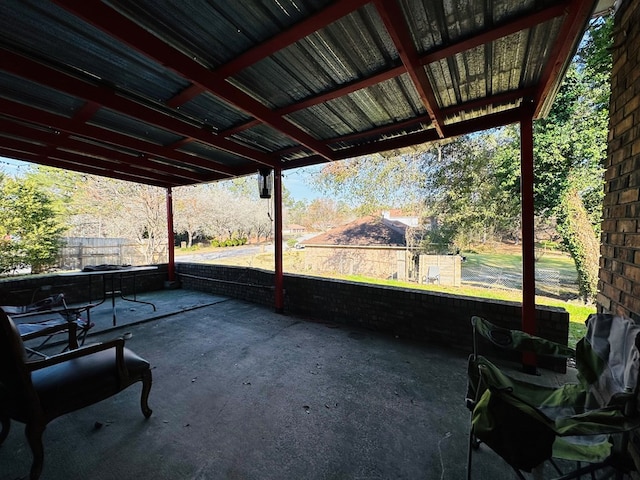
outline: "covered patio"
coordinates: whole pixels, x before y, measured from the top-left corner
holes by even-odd
[[[282,176],[289,169],[401,149],[514,123],[521,126],[521,179],[523,274],[522,330],[536,334],[535,305],[533,172],[533,121],[548,114],[566,70],[591,17],[612,7],[612,0],[456,3],[385,0],[242,2],[181,7],[172,2],[35,0],[3,2],[0,11],[0,56],[2,63],[0,110],[0,155],[51,166],[163,187],[167,191],[168,245],[174,245],[172,188],[261,172],[273,182],[275,266],[273,305],[280,313],[285,307],[282,253]],[[173,249],[168,248],[168,281],[175,281]],[[523,361],[533,370],[536,360],[528,355]]]
[[[465,476],[469,413],[463,403],[466,389],[466,353],[335,323],[311,321],[303,317],[277,314],[270,308],[230,298],[190,291],[170,290],[144,293],[141,298],[155,302],[158,311],[152,315],[144,304],[119,313],[124,323],[115,329],[110,328],[111,309],[105,305],[95,309],[96,334],[89,337],[91,342],[131,333],[126,345],[152,362],[154,379],[150,399],[153,415],[146,421],[139,410],[139,386],[135,386],[108,400],[56,420],[45,431],[45,465],[42,479],[71,478],[160,480],[191,479],[426,479],[457,480]],[[25,478],[32,458],[21,425],[15,423],[0,451],[0,480]],[[511,479],[514,475],[494,453],[484,449],[474,464],[475,478]],[[545,372],[547,382],[563,382],[566,376]]]
[[[173,244],[172,189],[177,186],[221,180],[264,170],[273,172],[276,246],[282,246],[281,181],[287,169],[400,149],[517,122],[522,130],[522,186],[524,301],[516,316],[523,330],[537,331],[533,245],[533,121],[548,112],[565,70],[592,13],[611,7],[611,1],[470,2],[467,9],[457,9],[452,2],[422,2],[410,0],[275,2],[267,9],[262,2],[227,2],[220,8],[173,9],[173,2],[5,1],[0,6],[0,87],[0,154],[26,161],[167,188],[168,244]],[[348,321],[352,298],[340,298],[340,311],[319,318],[287,310],[295,290],[287,287],[279,249],[270,286],[215,277],[214,282],[241,292],[236,298],[205,294],[204,304],[92,336],[92,340],[131,332],[127,345],[153,363],[154,384],[149,402],[155,414],[146,422],[139,411],[136,388],[55,421],[45,433],[46,460],[43,478],[405,479],[457,479],[465,477],[468,413],[464,405],[467,352],[334,321],[336,315]],[[0,480],[20,478],[29,471],[30,455],[21,430],[16,424],[0,450]],[[478,478],[512,479],[512,472],[489,451],[475,468]],[[386,289],[385,297],[363,296],[359,302],[379,311],[385,306],[404,319],[408,316],[391,301],[402,294]],[[301,289],[295,303],[335,307],[335,297]],[[436,297],[429,305],[446,307],[468,318],[475,313]],[[167,280],[173,282],[180,276],[169,248]],[[159,291],[163,295],[194,294],[192,289]],[[212,281],[188,270],[189,282]],[[423,312],[422,317],[439,323],[444,318]],[[550,382],[564,382],[564,376],[551,374]]]

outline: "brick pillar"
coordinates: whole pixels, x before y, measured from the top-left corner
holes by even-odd
[[[613,58],[608,155],[606,163],[604,209],[603,214],[598,303],[598,311],[626,315],[640,321],[640,102],[640,1],[623,1],[616,14]]]

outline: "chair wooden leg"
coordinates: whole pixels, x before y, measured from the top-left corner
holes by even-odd
[[[10,427],[10,419],[11,418],[2,416],[0,419],[0,424],[2,428],[0,431],[0,445],[2,444],[7,437],[9,433]]]
[[[40,476],[43,470],[44,454],[42,439],[43,432],[45,427],[30,421],[25,428],[26,437],[32,451],[33,459],[30,474],[30,480],[37,480]]]
[[[148,405],[148,399],[150,392],[152,384],[152,377],[151,370],[149,370],[143,374],[142,381],[143,384],[141,398],[141,407],[143,414],[145,418],[149,418],[151,416],[152,412]]]

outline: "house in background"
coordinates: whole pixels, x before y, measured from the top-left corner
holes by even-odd
[[[407,214],[401,210],[397,209],[393,209],[391,210],[387,210],[382,212],[382,218],[390,223],[397,224],[401,224],[405,225],[409,227],[415,228],[419,227],[419,216]]]
[[[306,227],[296,224],[288,224],[283,230],[283,235],[300,235],[306,233]]]
[[[360,275],[379,278],[407,279],[407,251],[404,232],[402,227],[398,225],[390,225],[383,217],[375,216],[367,216],[301,242],[305,247],[305,270],[318,273],[328,273],[346,275]]]
[[[324,273],[344,275],[358,275],[377,278],[413,281],[424,283],[429,267],[437,266],[439,273],[438,284],[460,285],[461,276],[460,257],[445,255],[420,255],[416,245],[407,245],[407,232],[419,228],[418,217],[394,215],[384,211],[381,216],[367,216],[301,242],[305,249],[305,270],[311,273]]]

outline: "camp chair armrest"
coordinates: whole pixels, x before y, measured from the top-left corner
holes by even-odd
[[[494,345],[500,348],[522,352],[528,351],[544,356],[566,358],[575,358],[575,350],[565,345],[518,330],[514,330],[497,326],[483,318],[478,316],[472,316],[471,323],[473,328],[474,342],[474,350],[475,348],[475,336],[479,334],[488,340]]]
[[[85,312],[99,305],[98,303],[88,303],[90,304],[78,305],[72,305],[61,311],[60,313],[70,313],[70,312],[78,314]]]
[[[75,338],[77,327],[76,323],[70,322],[66,322],[55,325],[48,326],[36,331],[32,332],[21,335],[22,341],[27,341],[32,339],[51,335],[58,332],[65,331],[69,331],[70,337],[73,336]]]
[[[10,313],[11,318],[15,319],[26,318],[36,316],[41,316],[47,314],[52,314],[54,313],[59,314],[63,314],[70,310],[63,307],[58,307],[49,309],[46,310],[34,311],[23,313]]]
[[[556,433],[560,436],[592,435],[607,434],[612,434],[626,432],[640,428],[640,417],[630,417],[625,415],[620,408],[614,407],[604,407],[599,409],[591,410],[587,412],[563,418],[557,419],[555,423],[555,427]]]

